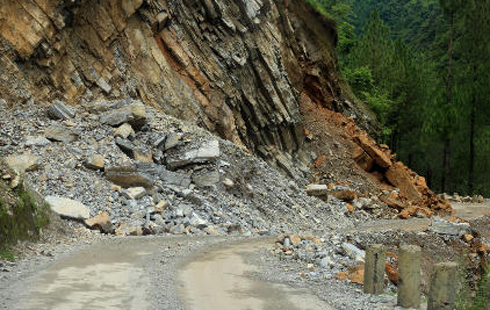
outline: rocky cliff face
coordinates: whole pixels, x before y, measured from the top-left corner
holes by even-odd
[[[0,7],[0,35],[2,39],[2,94],[11,94],[17,101],[62,99],[72,104],[82,104],[86,101],[131,97],[161,108],[167,113],[182,119],[190,119],[205,128],[254,151],[259,150],[267,156],[271,148],[293,152],[301,147],[304,133],[299,106],[301,93],[305,94],[317,103],[342,110],[341,90],[338,81],[334,48],[336,33],[332,22],[322,18],[301,1],[265,0],[241,1],[223,0],[101,0],[64,1],[54,0],[14,0],[4,2]]]
[[[399,175],[387,174],[395,160],[388,151],[386,155],[372,140],[356,140],[354,136],[365,135],[358,127],[369,129],[375,122],[363,105],[349,99],[340,83],[335,50],[336,32],[334,23],[318,14],[302,0],[8,0],[0,3],[0,96],[11,106],[27,103],[52,102],[57,99],[73,105],[89,106],[113,99],[137,99],[175,117],[192,122],[259,155],[296,178],[310,177],[315,171],[319,182],[345,181],[357,190],[368,192],[379,191],[379,183],[400,188]],[[420,200],[423,191],[416,188],[418,176],[411,177],[403,172],[402,196],[418,190],[416,197],[402,197],[409,200]]]

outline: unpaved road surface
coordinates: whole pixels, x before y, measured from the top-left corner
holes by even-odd
[[[252,255],[262,246],[266,246],[267,242],[233,245],[210,253],[187,265],[180,274],[179,280],[181,284],[179,294],[189,310],[216,310],[220,309],[233,310],[331,310],[334,309],[314,295],[309,294],[305,289],[293,288],[283,284],[259,281],[251,278],[250,274],[257,271],[258,267],[247,263],[246,256]]]
[[[125,309],[149,309],[149,300],[146,295],[150,285],[150,279],[144,268],[145,258],[153,253],[152,246],[158,242],[155,240],[142,242],[127,242],[112,244],[107,243],[95,245],[59,261],[43,271],[33,283],[26,283],[30,288],[30,292],[15,305],[13,309],[24,310],[39,310],[43,309],[58,310],[67,310],[104,309],[108,310]]]
[[[136,310],[157,309],[176,310],[180,309],[195,310],[219,309],[234,310],[320,310],[332,310],[329,306],[315,296],[310,294],[304,289],[290,287],[286,285],[251,279],[250,274],[259,270],[259,266],[248,263],[246,258],[271,243],[263,240],[240,240],[217,238],[170,238],[160,237],[111,240],[88,246],[58,258],[37,270],[17,270],[18,277],[6,283],[0,283],[0,308],[12,310],[112,310],[121,309]]]

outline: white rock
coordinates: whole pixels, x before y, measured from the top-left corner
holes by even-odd
[[[45,196],[45,202],[50,206],[53,211],[63,217],[79,220],[84,220],[90,218],[90,211],[86,206],[79,202],[71,199],[55,196]]]
[[[136,200],[142,198],[146,193],[146,189],[143,187],[132,187],[134,188],[129,188],[123,192],[123,196],[124,196],[129,199],[133,199]]]

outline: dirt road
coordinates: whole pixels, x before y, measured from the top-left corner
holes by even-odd
[[[181,284],[179,294],[189,310],[215,310],[219,309],[236,310],[332,310],[334,309],[314,295],[309,294],[306,290],[294,289],[286,285],[255,280],[249,277],[250,273],[257,271],[257,266],[247,263],[246,256],[251,255],[261,246],[267,246],[266,242],[260,243],[251,243],[229,246],[217,251],[214,251],[187,265],[180,274],[179,280]]]
[[[0,296],[3,300],[5,309],[14,310],[101,310],[127,309],[132,310],[158,309],[175,310],[179,309],[198,310],[214,309],[239,310],[279,309],[284,310],[328,310],[332,309],[321,300],[303,290],[291,288],[286,285],[254,280],[249,276],[251,272],[258,271],[258,267],[247,263],[246,256],[251,255],[260,247],[267,246],[267,242],[254,240],[239,241],[233,245],[216,245],[230,240],[208,240],[204,238],[197,241],[191,238],[138,238],[113,240],[90,246],[56,260],[44,269],[36,271],[7,285],[0,283]]]

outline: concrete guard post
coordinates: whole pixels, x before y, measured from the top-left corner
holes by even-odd
[[[365,266],[364,279],[364,292],[370,294],[378,295],[383,293],[384,287],[385,264],[386,256],[385,249],[383,245],[375,244],[377,245],[370,245],[366,250]]]
[[[431,279],[427,310],[455,310],[455,302],[457,298],[459,282],[458,281],[458,264],[454,262],[446,262],[435,264]]]
[[[419,246],[411,245],[404,245],[400,247],[400,253],[398,263],[398,267],[399,271],[398,276],[398,288],[397,305],[406,308],[414,308],[418,309],[420,305],[420,277],[421,255],[421,249]]]

